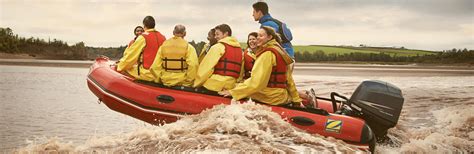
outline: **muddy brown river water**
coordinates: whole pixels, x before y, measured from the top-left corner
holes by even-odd
[[[186,117],[173,124],[161,126],[153,126],[108,109],[104,104],[98,104],[97,99],[88,89],[86,83],[87,68],[0,65],[0,152],[5,153],[16,151],[42,152],[53,150],[68,152],[96,151],[101,152],[139,152],[145,149],[149,151],[198,152],[227,152],[250,151],[273,152],[346,152],[356,150],[338,140],[308,134],[293,128],[260,105],[250,104],[235,104],[228,106],[220,106],[199,115]],[[402,66],[328,64],[298,64],[295,68],[295,78],[298,89],[314,88],[319,96],[327,96],[334,91],[349,96],[362,80],[381,80],[394,84],[402,90],[405,100],[401,116],[397,126],[389,130],[390,142],[377,144],[376,153],[422,152],[429,153],[464,152],[474,153],[474,69],[465,67]],[[259,119],[247,118],[253,116],[264,117]]]

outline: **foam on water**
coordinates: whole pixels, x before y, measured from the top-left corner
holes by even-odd
[[[329,92],[336,91],[349,97],[362,80],[379,80],[386,81],[395,85],[401,89],[405,98],[405,101],[399,121],[396,127],[388,130],[389,141],[377,144],[375,153],[442,153],[459,152],[470,153],[474,152],[474,96],[472,95],[474,91],[474,76],[440,77],[436,76],[430,77],[382,77],[376,76],[372,77],[332,76],[306,76],[300,75],[295,77],[295,81],[302,81],[296,84],[303,89],[314,88],[319,96],[329,96]]]
[[[138,126],[126,124],[120,120],[133,118],[126,116],[121,116],[117,119],[109,119],[114,124],[125,127],[137,128],[135,130],[125,129],[125,133],[114,132],[111,128],[110,133],[97,135],[90,133],[83,133],[72,124],[66,124],[72,126],[59,129],[71,132],[49,133],[65,136],[69,133],[71,137],[86,136],[87,140],[75,140],[75,144],[71,140],[47,136],[33,141],[28,141],[28,146],[15,150],[19,152],[88,152],[92,151],[105,152],[153,152],[157,151],[176,152],[223,152],[227,153],[248,151],[273,152],[324,152],[335,153],[358,152],[356,148],[339,140],[306,133],[287,123],[265,106],[248,103],[246,104],[234,104],[226,106],[217,106],[200,114],[188,116],[173,123],[160,126],[142,125]],[[319,96],[328,97],[330,92],[335,91],[349,97],[362,80],[379,80],[386,81],[395,85],[402,89],[405,101],[398,125],[388,131],[389,141],[376,144],[376,153],[451,153],[455,152],[474,153],[474,139],[474,76],[454,76],[450,77],[410,76],[403,77],[377,76],[312,76],[296,75],[295,79],[298,89],[314,88]],[[66,119],[65,115],[50,113],[26,122],[43,126],[52,121]],[[100,123],[100,119],[94,119],[106,112],[115,113],[103,106],[98,110],[93,110],[97,115],[87,117],[88,123],[82,125]],[[109,131],[108,127],[100,127],[99,131]],[[34,109],[27,108],[34,105],[27,105],[23,110],[29,111]],[[73,115],[81,113],[72,111],[66,115]],[[77,83],[60,83],[67,85],[80,85]],[[38,79],[30,82],[46,82]],[[16,88],[17,93],[25,90]],[[46,126],[43,130],[54,129]],[[91,109],[80,108],[79,111]],[[14,76],[9,78],[16,79],[19,77]],[[83,101],[91,104],[88,99]],[[50,100],[53,103],[61,101]],[[57,96],[56,92],[50,96]],[[78,81],[83,82],[83,77]],[[35,102],[29,100],[25,102]]]
[[[83,144],[78,145],[74,145],[70,143],[63,143],[54,138],[42,144],[32,144],[24,148],[18,150],[18,152],[46,152],[50,151],[67,152],[89,152],[93,151],[102,152],[197,152],[243,152],[247,151],[274,152],[329,152],[334,153],[359,152],[356,147],[346,144],[342,141],[313,134],[309,134],[299,129],[294,127],[285,121],[277,114],[271,111],[269,107],[250,102],[242,104],[236,103],[229,105],[220,105],[208,110],[204,111],[200,114],[187,116],[174,123],[167,124],[160,126],[146,126],[125,134],[118,134],[114,136],[96,137],[90,139]]]
[[[445,153],[458,152],[469,153],[474,151],[473,147],[474,145],[474,139],[472,135],[474,132],[474,106],[455,106],[433,111],[432,112],[434,116],[435,123],[432,127],[409,128],[402,125],[395,127],[397,128],[389,130],[389,137],[398,141],[388,145],[380,145],[377,149],[378,152],[385,153],[396,153],[400,152],[409,153]]]

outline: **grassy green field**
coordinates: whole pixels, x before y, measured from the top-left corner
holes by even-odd
[[[381,52],[383,52],[392,56],[414,56],[418,55],[420,56],[430,54],[434,54],[437,52],[431,51],[422,50],[404,49],[397,48],[379,47],[358,47],[342,46],[338,46],[316,45],[294,45],[294,48],[295,52],[302,52],[306,51],[310,52],[323,51],[326,55],[329,54],[345,54],[358,52],[361,53],[373,53],[377,54]],[[248,45],[245,43],[240,43],[242,48],[245,49]]]
[[[361,47],[339,46],[335,46],[315,45],[295,45],[294,48],[295,52],[302,52],[307,51],[309,52],[322,51],[326,54],[345,54],[357,52],[362,53],[373,53],[377,54],[381,52],[383,52],[392,56],[411,56],[431,54],[435,54],[437,52],[431,51],[420,50],[404,49],[397,48],[375,47]]]

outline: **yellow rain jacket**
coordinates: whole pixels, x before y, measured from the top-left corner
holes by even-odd
[[[118,72],[122,72],[124,71],[135,78],[140,80],[153,81],[155,77],[151,74],[150,70],[144,68],[143,65],[140,65],[140,75],[138,75],[138,64],[137,64],[140,54],[143,50],[145,48],[146,44],[145,38],[141,35],[140,36],[139,35],[133,44],[125,49],[123,57],[120,59],[118,64],[117,65],[117,70]],[[146,32],[157,31],[154,29],[147,29]]]
[[[202,50],[199,55],[198,59],[199,63],[201,63],[207,53],[210,49],[210,43],[206,43],[203,47]]]
[[[196,87],[204,86],[207,90],[217,91],[228,90],[234,88],[237,80],[236,78],[229,76],[224,76],[216,74],[213,74],[215,65],[217,64],[220,58],[224,55],[225,51],[225,47],[223,43],[236,47],[240,47],[240,44],[235,37],[226,37],[220,40],[219,40],[217,44],[213,45],[210,49],[207,54],[199,65],[197,74],[196,79],[193,86]],[[243,63],[242,65],[239,78],[241,78],[243,71]],[[242,60],[243,61],[243,57]]]
[[[291,102],[299,103],[303,100],[299,96],[293,79],[290,71],[287,71],[287,88],[273,88],[267,87],[271,74],[273,66],[276,66],[276,56],[270,51],[258,51],[263,53],[258,56],[252,69],[250,78],[246,79],[243,83],[239,83],[235,88],[229,91],[232,95],[233,99],[238,100],[249,97],[249,98],[268,104],[272,105],[276,105],[285,104]],[[285,53],[274,39],[268,42],[264,45],[260,49],[271,47],[282,50],[279,53]],[[288,65],[293,62],[290,57],[286,54],[280,55],[284,58]]]
[[[198,61],[196,52],[194,47],[187,42],[187,41],[180,37],[175,36],[165,41],[159,49],[154,61],[150,69],[155,78],[154,82],[161,83],[166,86],[192,86],[194,79],[195,79],[198,65]],[[164,62],[165,58],[168,59],[178,59],[183,58],[182,65],[180,61],[172,61]],[[179,69],[183,66],[183,70]]]

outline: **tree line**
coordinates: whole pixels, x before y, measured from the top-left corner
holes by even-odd
[[[295,58],[297,62],[323,62],[338,61],[373,62],[393,62],[416,63],[441,63],[445,64],[464,63],[474,64],[474,50],[460,49],[453,49],[451,50],[447,50],[433,54],[420,55],[412,56],[403,56],[391,55],[383,52],[375,53],[363,53],[357,52],[342,54],[330,53],[332,54],[327,54],[320,50],[313,52],[306,51],[300,52],[295,52]]]
[[[27,54],[33,57],[39,56],[48,58],[49,59],[88,59],[88,53],[84,43],[80,42],[70,46],[66,42],[56,39],[46,41],[43,39],[30,37],[30,38],[23,37],[19,37],[18,34],[13,33],[12,29],[8,28],[0,28],[0,52],[9,53],[17,53]]]
[[[0,28],[0,52],[19,54],[27,54],[34,57],[37,56],[45,57],[49,59],[78,59],[82,60],[87,59],[93,59],[98,56],[102,55],[110,57],[112,59],[118,59],[122,56],[123,52],[127,46],[113,47],[106,48],[88,47],[82,42],[77,43],[73,45],[68,45],[66,42],[56,39],[45,41],[44,39],[29,37],[31,38],[20,37],[9,28]],[[394,62],[417,63],[442,63],[446,64],[459,63],[465,63],[474,64],[474,50],[460,49],[452,49],[432,54],[409,56],[403,56],[391,55],[385,52],[373,53],[361,53],[357,52],[342,54],[330,53],[332,54],[327,54],[323,51],[319,50],[314,52],[304,51],[295,51],[295,57],[297,62],[320,62],[343,61],[376,62]],[[205,43],[204,41],[196,42],[194,40],[188,43],[194,46],[198,55],[201,51]]]
[[[122,57],[125,50],[127,46],[125,45],[117,47],[110,47],[106,48],[102,47],[91,47],[85,46],[84,42],[80,42],[70,46],[65,42],[57,39],[47,40],[32,37],[28,38],[18,36],[18,34],[14,34],[11,28],[0,28],[0,52],[6,53],[19,54],[27,54],[33,57],[42,57],[48,59],[63,59],[80,60],[93,59],[99,56],[106,56],[112,59],[118,59]],[[193,40],[194,41],[188,42],[195,47],[198,54],[206,43],[201,41],[197,43]]]

